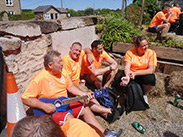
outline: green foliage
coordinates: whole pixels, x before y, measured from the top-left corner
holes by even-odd
[[[124,19],[125,18],[119,17],[118,15],[116,16],[110,16],[106,17],[106,19],[103,23],[98,25],[97,28],[98,31],[102,33],[101,38],[102,42],[103,40],[103,45],[106,50],[111,50],[114,42],[132,42],[132,40],[133,36],[141,33],[141,31],[139,29],[135,28],[135,26],[131,23]]]
[[[2,21],[3,14],[5,13],[9,14],[5,11],[1,11],[3,12],[0,12],[0,21]]]
[[[88,8],[84,10],[84,15],[87,15],[85,16],[90,15],[94,15],[94,11],[95,12],[93,8]]]
[[[182,40],[174,39],[165,39],[161,41],[157,41],[155,36],[150,36],[152,37],[146,37],[147,40],[150,44],[150,46],[161,46],[166,47],[179,48],[183,49],[183,41]]]
[[[23,12],[21,14],[13,15],[9,15],[9,20],[13,21],[14,20],[27,20],[35,18],[34,12],[31,10],[25,10],[27,9],[21,11]]]
[[[147,24],[149,24],[151,20],[157,12],[161,10],[161,9],[156,2],[156,0],[146,0],[144,6],[143,20],[143,24],[149,25]],[[131,23],[132,21],[135,25],[139,25],[140,24],[139,20],[140,22],[140,17],[142,9],[142,0],[137,0],[136,2],[132,4],[127,7],[127,18]]]

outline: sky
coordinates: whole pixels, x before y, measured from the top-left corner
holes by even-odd
[[[117,10],[115,9],[121,9],[122,5],[122,0],[62,0],[63,2],[63,8],[74,9],[75,11],[80,10],[84,10],[88,8],[99,9],[99,8],[101,9],[105,8]],[[52,5],[57,8],[60,8],[61,6],[61,0],[20,0],[21,2],[21,8],[24,9],[34,9],[38,7],[39,6],[48,5]],[[127,5],[131,4],[133,0],[127,0]]]

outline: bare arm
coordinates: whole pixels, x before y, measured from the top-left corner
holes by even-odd
[[[87,54],[87,59],[90,64],[92,64],[92,63],[94,60],[92,56],[90,48],[85,48],[82,50],[86,53],[84,54]]]
[[[42,110],[46,112],[47,113],[52,113],[56,111],[56,109],[54,105],[50,103],[45,103],[41,101],[36,98],[32,98],[24,99],[22,98],[23,103],[33,108],[37,108]]]
[[[121,86],[125,86],[129,83],[130,79],[130,71],[131,63],[129,62],[125,62],[125,66],[124,70],[125,76],[121,78],[121,82],[122,81],[120,84]]]
[[[168,18],[167,19],[163,19],[163,21],[164,23],[168,23],[170,19],[170,18],[173,14],[174,13],[170,12]]]
[[[156,66],[152,65],[151,65],[147,68],[149,69],[144,70],[136,71],[138,72],[134,72],[132,73],[136,76],[144,75],[153,74],[155,72]]]
[[[95,76],[102,75],[106,72],[110,70],[110,66],[105,67],[103,68],[97,68],[99,69],[95,68],[94,64],[91,64],[88,68]]]
[[[70,85],[72,86],[67,87],[67,90],[74,95],[78,96],[82,96],[87,95],[88,96],[88,100],[94,99],[93,98],[93,97],[90,92],[84,92],[80,89],[74,84]]]
[[[117,63],[114,59],[110,57],[110,58],[106,60],[112,67],[114,70],[118,68],[118,64]]]
[[[97,68],[99,69],[95,68],[94,64],[91,64],[88,68],[95,76],[100,75],[102,75],[106,72],[110,70],[114,70],[118,69],[117,66],[118,66],[116,61],[110,57],[110,58],[106,61],[111,65],[103,68]]]

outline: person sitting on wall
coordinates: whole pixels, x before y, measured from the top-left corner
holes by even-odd
[[[105,82],[103,87],[109,87],[110,83],[111,83],[115,76],[118,71],[118,65],[116,61],[108,55],[106,51],[104,51],[103,46],[101,41],[97,40],[96,40],[92,42],[91,46],[92,56],[94,60],[92,64],[91,64],[87,61],[87,57],[86,54],[83,58],[81,68],[81,77],[86,80],[86,82],[90,83],[94,83],[97,89],[101,89],[102,87],[103,76],[107,71],[108,75],[106,79],[106,82]],[[101,67],[103,60],[104,60],[110,64],[109,66],[102,68]]]
[[[98,134],[99,131],[96,132],[94,129],[87,124],[82,121],[78,119],[72,119],[68,120],[61,126],[54,121],[51,116],[45,115],[40,115],[38,116],[28,116],[22,119],[16,124],[11,133],[11,137],[75,137],[73,136],[80,137],[100,137],[103,135],[100,133]]]
[[[179,19],[178,21],[179,17],[180,13],[181,15],[181,10],[179,6],[180,5],[175,3],[173,7],[170,8],[170,13],[167,13],[166,15],[167,19],[171,12],[173,13],[169,20],[169,22],[171,25],[169,32],[174,31],[174,33],[179,25]]]
[[[109,136],[112,135],[117,136],[121,134],[122,133],[122,129],[118,130],[119,131],[109,130],[105,129],[101,124],[96,118],[90,109],[87,105],[87,102],[92,99],[93,99],[93,94],[92,96],[90,92],[82,92],[71,80],[65,69],[63,69],[63,65],[61,55],[59,52],[53,50],[48,52],[47,53],[44,57],[44,64],[45,68],[38,73],[30,82],[28,86],[22,96],[22,99],[23,103],[31,107],[31,108],[35,108],[40,109],[49,114],[52,114],[52,118],[60,125],[62,125],[66,121],[70,119],[82,117],[84,121],[94,126],[100,130],[105,136]],[[62,96],[64,97],[68,97],[68,92],[69,92],[76,96],[83,96],[87,95],[89,99],[85,100],[86,105],[80,102],[74,102],[68,105],[70,106],[66,108],[67,110],[68,111],[63,111],[55,112],[56,108],[54,104],[50,103],[45,103],[39,100],[39,98],[58,98]]]
[[[168,32],[170,28],[170,23],[168,22],[171,16],[172,16],[172,12],[170,12],[168,18],[166,18],[165,14],[169,12],[170,6],[167,4],[165,4],[162,8],[162,10],[157,13],[153,18],[150,23],[148,27],[148,31],[154,33],[159,33],[162,35],[160,36],[165,36]]]
[[[64,56],[62,60],[63,62],[63,67],[67,72],[71,78],[73,82],[77,87],[79,84],[80,78],[81,62],[82,58],[85,54],[86,53],[88,61],[91,64],[93,61],[93,59],[91,55],[91,50],[88,48],[84,48],[82,51],[82,47],[81,43],[77,42],[74,42],[70,48],[70,52],[66,55]],[[99,113],[110,123],[115,120],[119,117],[119,112],[116,110],[109,108],[104,107],[100,105],[98,101],[95,99],[91,99],[89,105],[90,109],[94,112]]]
[[[143,96],[146,103],[148,104],[148,100],[147,96],[149,92],[155,85],[155,81],[156,81],[154,73],[157,65],[157,59],[156,54],[153,50],[149,49],[148,48],[148,44],[146,38],[142,36],[136,36],[133,38],[134,42],[135,48],[128,50],[125,55],[124,60],[125,67],[124,70],[124,76],[122,76],[120,85],[122,86],[126,86],[131,80],[133,80],[138,83],[142,86],[144,92],[144,96]]]

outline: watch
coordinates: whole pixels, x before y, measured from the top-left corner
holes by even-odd
[[[109,69],[112,70],[112,66],[109,66]]]

